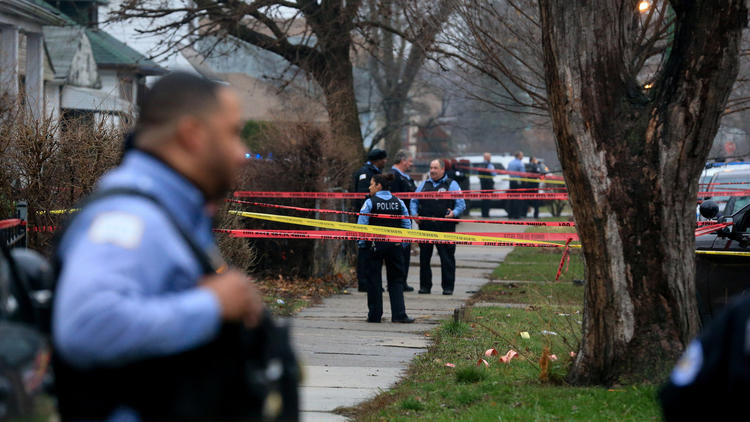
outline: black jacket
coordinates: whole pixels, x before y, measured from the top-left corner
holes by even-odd
[[[417,187],[413,179],[404,177],[399,171],[392,169],[391,172],[394,176],[394,180],[391,186],[390,190],[392,193],[401,192],[415,192]],[[409,211],[410,207],[410,199],[401,198]]]
[[[364,165],[353,174],[353,179],[352,192],[369,194],[369,187],[371,179],[374,175],[382,173],[380,169],[374,166],[371,162],[367,161]],[[352,211],[357,212],[360,210],[366,199],[367,195],[363,195],[361,199],[354,199],[352,205]]]
[[[676,365],[669,380],[659,393],[664,419],[668,421],[705,420],[741,420],[745,418],[737,415],[746,414],[747,393],[750,389],[750,296],[744,296],[731,304],[707,326],[703,333],[688,346],[682,357]]]

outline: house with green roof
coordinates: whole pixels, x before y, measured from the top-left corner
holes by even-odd
[[[137,113],[138,101],[145,89],[146,77],[167,73],[159,65],[98,27],[99,7],[107,2],[100,0],[44,0],[48,6],[61,12],[68,21],[64,29],[56,28],[45,29],[45,35],[49,34],[48,50],[62,51],[70,48],[70,40],[65,40],[66,33],[76,32],[80,37],[80,42],[76,43],[85,53],[80,56],[62,54],[58,58],[56,68],[61,67],[72,70],[67,75],[58,75],[66,80],[60,91],[60,113],[63,117],[90,118],[96,121],[104,120],[114,126],[122,125],[123,119],[128,119]],[[74,72],[82,69],[91,76],[95,76],[96,81],[89,80],[87,84],[75,83],[76,77],[81,75]],[[82,61],[95,63],[95,72],[89,72]]]
[[[54,119],[84,119],[93,123],[103,121],[113,126],[118,126],[137,113],[138,101],[145,89],[146,76],[166,74],[165,69],[98,27],[98,9],[107,2],[99,0],[3,0],[0,4],[0,68],[1,90],[11,98],[24,94],[23,102],[31,108],[37,118],[44,116]]]

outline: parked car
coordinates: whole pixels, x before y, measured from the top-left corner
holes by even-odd
[[[750,190],[750,168],[746,169],[742,166],[736,166],[720,170],[711,177],[709,184],[702,187],[707,192],[723,192],[737,190]],[[704,200],[710,199],[718,205],[718,217],[726,215],[731,215],[733,211],[741,208],[738,204],[736,198],[743,198],[741,197],[707,195]],[[729,204],[730,200],[732,204],[731,208],[725,210]],[[743,203],[740,200],[739,204]]]
[[[750,256],[745,256],[697,253],[695,262],[696,266],[696,291],[701,319],[704,323],[721,308],[734,296],[745,293],[750,287]],[[732,222],[733,225],[702,236],[696,237],[695,247],[697,251],[713,251],[750,252],[750,204],[747,203],[729,216],[720,217],[719,222]],[[704,202],[701,206],[701,212],[704,218],[710,219],[716,217],[719,211],[719,205],[710,200]],[[733,207],[739,201],[733,200]]]
[[[505,170],[510,162],[514,159],[514,156],[509,154],[492,155],[490,161],[497,170]],[[484,162],[484,155],[469,155],[467,156],[456,157],[458,161],[469,162],[470,167],[475,168]],[[496,174],[493,176],[494,182],[494,189],[500,190],[509,189],[510,185],[507,175]],[[470,171],[469,186],[469,190],[481,190],[480,179],[476,171]],[[490,208],[501,209],[505,209],[506,205],[506,200],[491,200],[490,204]],[[476,208],[480,206],[480,200],[467,201],[467,209]],[[530,158],[525,156],[521,159],[524,164],[528,164]]]

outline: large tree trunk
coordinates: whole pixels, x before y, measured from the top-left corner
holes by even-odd
[[[329,117],[332,139],[334,143],[334,150],[339,152],[341,160],[349,165],[340,174],[339,180],[331,181],[330,187],[339,187],[345,189],[351,189],[351,178],[354,171],[361,166],[365,157],[353,81],[352,65],[349,59],[349,50],[348,46],[334,50],[339,54],[326,60],[326,66],[320,68],[324,71],[312,72],[322,89],[326,100],[326,107]],[[343,260],[353,264],[356,248],[356,242],[324,240],[315,241],[314,254],[315,267],[312,271],[318,276],[333,275]],[[336,220],[337,216],[333,214],[322,214],[317,218],[331,220]],[[330,202],[327,208],[335,208]]]
[[[362,164],[364,157],[364,149],[360,126],[353,81],[352,67],[349,57],[348,48],[342,51],[338,58],[332,58],[327,61],[327,65],[324,71],[315,73],[317,81],[322,88],[326,101],[326,108],[328,113],[333,141],[341,153],[341,157],[351,164],[342,182],[344,188],[349,188],[351,173]]]
[[[717,131],[720,115],[737,74],[740,34],[746,20],[745,0],[718,0],[672,1],[676,17],[674,41],[666,64],[651,90],[639,86],[630,63],[640,28],[636,0],[601,0],[594,5],[588,0],[540,0],[546,80],[559,157],[562,165],[585,258],[586,280],[582,344],[568,379],[573,382],[603,384],[648,380],[665,372],[699,328],[694,289],[694,226],[698,176]]]

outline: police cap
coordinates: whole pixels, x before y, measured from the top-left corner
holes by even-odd
[[[371,150],[367,157],[368,161],[375,161],[379,160],[384,159],[388,156],[387,155],[386,151],[380,149],[375,149]]]

